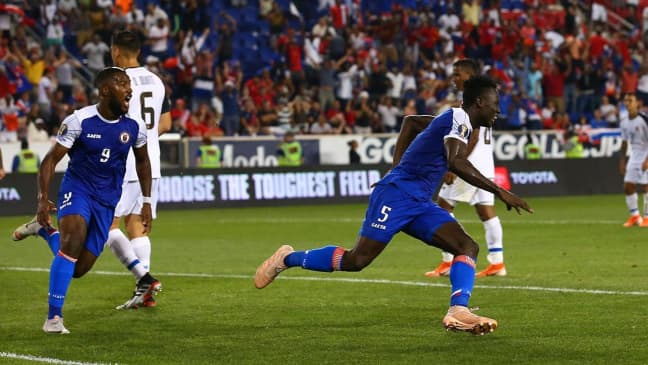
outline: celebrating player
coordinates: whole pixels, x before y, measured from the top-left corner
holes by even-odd
[[[121,31],[113,36],[111,48],[111,54],[114,65],[123,67],[130,78],[133,97],[129,107],[129,116],[143,120],[147,128],[147,146],[152,175],[152,186],[150,198],[143,197],[138,183],[134,158],[130,154],[127,162],[122,195],[115,210],[115,217],[106,244],[127,269],[131,271],[136,279],[136,288],[131,298],[116,308],[121,309],[156,306],[155,296],[162,288],[161,282],[150,275],[151,243],[147,233],[143,228],[143,221],[140,213],[144,203],[150,203],[153,219],[156,219],[157,195],[157,186],[161,176],[159,136],[170,129],[171,123],[168,100],[165,94],[165,86],[159,77],[139,64],[138,59],[141,46],[137,35],[129,31]],[[121,217],[125,221],[128,238],[120,229]]]
[[[63,323],[62,309],[72,277],[80,277],[90,270],[103,249],[114,214],[114,210],[121,194],[127,157],[132,148],[134,153],[141,191],[150,199],[151,183],[151,172],[146,146],[146,128],[142,122],[126,117],[132,94],[129,77],[123,69],[112,67],[100,71],[95,80],[100,103],[76,110],[62,122],[57,138],[57,142],[45,156],[39,169],[38,184],[38,205],[36,218],[17,228],[12,235],[16,241],[38,234],[46,240],[54,256],[50,270],[49,299],[49,312],[42,329],[48,333],[69,334]],[[51,226],[50,212],[56,208],[49,198],[49,186],[57,164],[67,152],[70,160],[59,190],[57,208],[59,231]],[[151,204],[146,202],[141,210],[142,230],[148,233],[152,227]]]
[[[487,258],[489,264],[486,269],[476,274],[477,277],[496,275],[501,276],[506,275],[506,269],[503,260],[503,232],[500,220],[495,212],[494,203],[494,195],[489,191],[473,186],[458,178],[453,172],[448,172],[443,179],[444,183],[439,192],[438,205],[452,213],[457,202],[465,202],[473,205],[484,227],[486,243],[489,251]],[[467,146],[468,159],[480,173],[492,180],[494,179],[494,165],[492,139],[492,128],[485,126],[481,126],[472,133]],[[452,80],[457,90],[462,93],[464,89],[464,82],[471,77],[480,73],[480,65],[472,59],[462,59],[453,64]],[[426,272],[425,275],[429,277],[448,276],[453,259],[453,254],[443,251],[442,256],[442,262],[432,271]]]
[[[465,82],[464,102],[462,108],[453,108],[434,118],[427,116],[406,116],[395,147],[393,168],[375,187],[371,194],[363,225],[355,247],[351,251],[335,245],[304,251],[295,251],[288,245],[282,246],[258,267],[254,278],[255,286],[260,289],[270,284],[280,272],[288,268],[299,266],[307,270],[328,272],[335,271],[360,271],[374,260],[397,233],[402,231],[430,245],[438,247],[455,255],[450,275],[452,290],[449,309],[442,322],[445,328],[480,334],[492,332],[497,326],[497,322],[492,319],[475,315],[467,307],[473,288],[475,277],[475,262],[479,248],[452,215],[429,200],[448,168],[469,183],[494,193],[510,208],[532,211],[526,202],[508,191],[501,188],[480,173],[469,161],[466,146],[467,140],[473,128],[482,126],[490,128],[499,111],[497,86],[491,79],[477,75]]]
[[[635,94],[626,94],[624,98],[624,102],[628,111],[628,117],[622,120],[620,124],[622,142],[620,154],[620,171],[624,178],[624,191],[626,198],[626,204],[630,213],[630,217],[622,226],[629,227],[636,225],[643,227],[648,227],[648,170],[648,127],[648,121],[643,116],[639,114],[639,101]],[[645,215],[643,219],[638,208],[638,196],[636,192],[637,185],[643,185],[643,209]],[[628,145],[630,145],[631,153],[626,166],[626,156]]]

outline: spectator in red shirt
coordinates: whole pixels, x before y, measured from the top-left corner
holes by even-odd
[[[295,38],[290,38],[286,46],[286,54],[288,66],[289,70],[293,73],[301,73],[303,69],[302,66],[302,49],[303,47],[296,42]]]
[[[178,98],[175,102],[174,106],[170,112],[172,120],[179,126],[184,130],[191,117],[191,111],[186,108],[186,102],[182,99]]]
[[[274,82],[268,69],[264,69],[262,73],[260,83],[260,87],[264,87],[269,90],[272,90],[274,87]]]
[[[496,36],[497,30],[495,26],[491,20],[490,24],[486,22],[482,22],[478,28],[479,40],[479,44],[484,50],[485,54],[489,56],[491,55],[491,49],[495,42],[495,38]]]
[[[214,118],[207,103],[200,103],[198,109],[192,115],[187,122],[185,128],[188,136],[193,137],[202,137],[209,130],[208,123],[209,118]]]
[[[428,60],[434,60],[435,46],[439,39],[439,31],[435,26],[431,25],[429,21],[426,19],[422,21],[422,26],[418,29],[417,33],[417,37],[420,47],[422,53]]]
[[[639,79],[639,75],[637,71],[631,63],[625,63],[623,70],[621,72],[621,76],[620,80],[622,85],[620,85],[622,94],[635,93],[637,90]]]
[[[589,52],[592,59],[598,59],[602,57],[605,47],[608,43],[606,39],[601,36],[600,32],[597,28],[589,38]]]
[[[565,111],[564,88],[566,73],[563,68],[567,66],[561,64],[557,61],[550,61],[543,75],[543,90],[545,91],[546,97],[548,102],[553,102],[556,106],[556,110],[561,113]]]
[[[520,34],[526,44],[535,42],[536,34],[536,30],[534,26],[533,21],[530,19],[526,19],[524,24],[520,30]]]
[[[259,93],[255,96],[251,96],[252,99],[256,108],[260,108],[266,101],[272,106],[274,106],[274,98],[275,94],[273,90],[268,88],[262,84],[259,89]]]
[[[516,49],[517,44],[519,44],[520,40],[520,34],[519,30],[516,26],[512,25],[506,25],[502,30],[502,37],[501,42],[504,48],[510,51]]]
[[[621,56],[623,63],[627,63],[631,62],[631,58],[628,41],[627,36],[624,32],[617,32],[615,36],[614,44],[617,54]]]
[[[342,4],[342,0],[336,0],[335,5],[330,7],[330,12],[332,20],[333,26],[338,30],[343,30],[348,23],[349,17],[349,10],[347,5]]]
[[[341,125],[346,125],[346,119],[342,110],[341,109],[341,103],[336,99],[330,107],[326,109],[325,115],[327,120],[332,122],[330,124]]]
[[[249,80],[245,82],[244,86],[247,91],[247,95],[248,95],[252,98],[257,98],[260,92],[260,89],[261,81],[258,73],[252,76]]]
[[[15,92],[15,87],[12,87],[11,83],[7,75],[5,66],[3,65],[4,66],[0,66],[0,99],[4,99],[6,96],[11,94],[11,93],[12,88]]]

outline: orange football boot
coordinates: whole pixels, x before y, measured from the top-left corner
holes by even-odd
[[[487,268],[480,272],[476,273],[475,277],[496,276],[506,276],[507,272],[504,263],[500,263],[496,264],[489,264]]]
[[[633,215],[622,225],[625,227],[631,227],[635,225],[641,226],[642,222],[643,221],[641,216],[639,215]]]
[[[452,262],[449,262],[443,261],[432,271],[427,272],[426,271],[425,276],[430,277],[435,277],[448,276],[450,272],[450,269],[452,265]]]

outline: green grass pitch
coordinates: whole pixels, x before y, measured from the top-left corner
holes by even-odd
[[[582,197],[536,198],[528,200],[537,213],[517,215],[498,204],[498,213],[503,223],[507,277],[477,279],[471,305],[481,307],[478,313],[498,319],[500,328],[484,337],[444,331],[440,323],[449,302],[448,278],[428,279],[422,275],[440,260],[440,252],[400,233],[374,263],[360,273],[316,273],[298,269],[288,270],[265,290],[254,289],[252,277],[258,264],[284,242],[300,250],[331,244],[352,247],[364,213],[364,205],[161,211],[153,226],[153,271],[165,285],[156,308],[120,311],[113,308],[127,299],[135,283],[110,252],[106,250],[91,273],[72,282],[63,312],[70,335],[46,335],[40,330],[47,311],[48,268],[52,257],[40,237],[14,243],[10,238],[12,229],[30,217],[0,218],[0,340],[0,364],[29,364],[39,359],[92,363],[147,364],[492,364],[647,364],[648,280],[648,229],[621,227],[627,216],[623,195]],[[471,207],[461,205],[456,215],[482,247],[477,269],[485,267],[486,248],[483,242],[483,229]],[[10,358],[15,355],[34,357],[30,360]]]

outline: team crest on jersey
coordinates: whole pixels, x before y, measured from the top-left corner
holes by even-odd
[[[129,133],[127,132],[122,132],[119,137],[121,143],[125,144],[129,142],[131,137]]]
[[[469,130],[467,126],[463,124],[461,124],[458,128],[458,130],[460,137],[465,138],[467,138],[469,133]]]
[[[61,136],[66,134],[68,130],[67,128],[67,124],[62,124],[58,132],[58,135]]]

